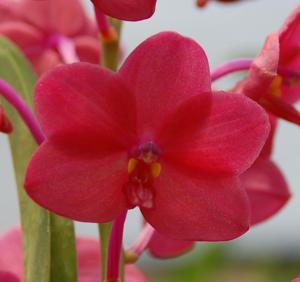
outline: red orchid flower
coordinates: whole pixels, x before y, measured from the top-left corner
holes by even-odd
[[[259,55],[254,61],[246,79],[238,84],[235,91],[243,93],[257,101],[273,114],[290,121],[299,124],[300,116],[296,109],[290,104],[297,101],[300,97],[299,93],[300,89],[299,61],[300,53],[297,47],[297,41],[300,34],[300,7],[299,5],[289,18],[279,33],[274,33],[269,35],[263,48]],[[274,132],[276,128],[276,118],[272,115],[270,115],[273,132],[269,137],[268,141],[260,156],[253,166],[245,173],[241,177],[245,188],[249,195],[252,208],[252,224],[260,223],[276,213],[286,204],[290,196],[288,187],[283,175],[278,167],[271,159],[272,144]]]
[[[6,36],[18,45],[28,57],[38,74],[40,74],[54,66],[64,61],[68,63],[72,58],[68,59],[69,50],[64,53],[61,49],[63,41],[68,42],[72,49],[73,45],[79,60],[94,63],[99,63],[100,58],[99,53],[99,44],[97,36],[96,26],[85,14],[83,8],[78,0],[47,0],[41,1],[21,0],[16,3],[6,6],[0,5],[0,9],[5,9],[3,12],[10,10],[9,16],[3,16],[0,10],[0,34]]]
[[[0,281],[11,282],[19,282],[23,281],[23,260],[21,240],[22,235],[19,227],[17,227],[10,230],[6,233],[0,236]],[[101,260],[99,242],[95,239],[80,237],[76,238],[78,267],[78,282],[98,282],[101,275]],[[138,270],[134,265],[126,265],[125,270],[125,282],[147,282],[147,280],[143,273]]]
[[[277,120],[275,115],[279,116],[293,122],[299,123],[298,112],[288,103],[290,95],[289,91],[282,91],[282,79],[278,73],[280,66],[279,62],[280,52],[280,42],[277,32],[269,35],[260,53],[254,61],[249,71],[248,76],[237,85],[233,91],[244,94],[251,98],[259,103],[272,113],[269,117],[272,129],[267,141],[259,157],[252,167],[241,176],[242,184],[246,190],[250,199],[252,213],[251,224],[261,223],[277,213],[288,201],[290,197],[290,193],[283,174],[279,168],[271,159],[273,140],[276,128]]]
[[[46,136],[46,140],[34,155],[28,167],[25,183],[26,192],[40,205],[59,214],[79,221],[98,222],[108,222],[120,215],[124,209],[139,207],[147,221],[159,232],[174,239],[215,241],[233,239],[247,231],[249,223],[249,210],[246,192],[239,186],[238,175],[250,167],[258,155],[269,133],[269,122],[265,112],[254,102],[244,96],[220,92],[212,93],[209,68],[206,55],[200,46],[194,41],[171,32],[165,32],[152,37],[135,49],[118,72],[114,73],[94,65],[83,63],[61,66],[48,73],[36,84],[35,107],[39,121]]]
[[[0,104],[0,132],[7,133],[11,133],[13,129],[12,125],[9,119],[7,118],[3,109]]]
[[[118,19],[132,21],[136,21],[146,19],[152,16],[155,10],[156,0],[92,0],[93,4],[103,12],[103,13]]]
[[[250,69],[247,77],[236,86],[234,92],[240,92],[257,101],[270,112],[279,117],[300,125],[300,114],[291,104],[300,99],[300,52],[297,43],[300,37],[300,6],[298,6],[289,18],[280,31],[269,35],[260,53],[254,61]]]
[[[297,277],[290,282],[300,282],[300,276]]]

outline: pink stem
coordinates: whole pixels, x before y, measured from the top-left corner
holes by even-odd
[[[213,71],[211,73],[211,78],[212,82],[216,81],[218,79],[222,78],[222,77],[232,73],[241,71],[246,70],[248,70],[253,62],[253,60],[251,59],[236,59],[227,62],[219,66]]]
[[[113,27],[110,23],[107,16],[99,9],[98,9],[96,5],[94,5],[95,15],[98,28],[99,31],[102,37],[102,39],[109,41],[113,41],[117,40],[118,35]]]
[[[95,14],[98,27],[99,31],[102,33],[107,33],[111,28],[111,26],[106,15],[100,10],[95,6]]]
[[[108,252],[107,271],[107,278],[106,282],[111,282],[118,281],[120,274],[120,262],[122,249],[123,233],[124,225],[127,213],[127,209],[117,218],[113,221],[113,225],[111,231],[109,242]]]
[[[76,49],[74,43],[71,39],[68,38],[63,36],[59,36],[57,42],[57,48],[64,62],[64,63],[69,64],[79,62],[80,60],[76,52]]]
[[[28,107],[26,103],[24,101],[9,84],[4,81],[5,80],[0,79],[0,95],[2,95],[17,111],[20,115],[32,134],[37,143],[40,144],[44,141],[44,136],[36,119],[34,115]]]
[[[127,251],[130,255],[135,257],[135,259],[138,259],[141,255],[147,248],[154,234],[155,230],[150,224],[146,224],[139,236],[139,237],[131,247]]]
[[[52,47],[57,48],[58,51],[64,63],[69,64],[79,62],[80,60],[77,54],[75,46],[73,41],[69,38],[59,34],[54,34],[49,37],[49,38],[47,42],[47,46],[51,46]]]

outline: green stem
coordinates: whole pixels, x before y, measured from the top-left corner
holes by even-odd
[[[117,32],[119,38],[115,41],[108,41],[108,42],[104,40],[101,42],[101,65],[111,70],[116,71],[118,66],[119,58],[119,50],[121,31],[122,25],[122,21],[115,19],[110,18],[110,22]]]
[[[120,274],[121,282],[125,282],[125,263],[126,265],[125,258],[125,252],[123,247],[122,250],[122,254],[120,264]]]
[[[101,270],[102,268],[101,275],[102,280],[103,282],[106,278],[107,274],[107,263],[108,251],[109,239],[112,225],[111,221],[110,223],[99,224],[98,227],[101,244]]]

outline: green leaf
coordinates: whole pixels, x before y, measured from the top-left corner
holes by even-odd
[[[25,172],[28,162],[36,148],[36,145],[27,128],[16,112],[11,106],[4,102],[3,104],[10,119],[13,122],[14,130],[10,137],[10,141],[15,169],[18,191],[23,236],[23,240],[25,263],[25,272],[24,276],[26,282],[36,282],[77,281],[74,229],[73,223],[67,219],[63,219],[50,213],[33,202],[24,191],[23,186],[23,181]],[[32,96],[34,84],[36,79],[31,67],[20,51],[8,40],[4,37],[0,37],[0,77],[10,84],[27,103],[32,110],[33,102]]]
[[[76,258],[75,237],[74,226],[73,222],[64,218],[51,214],[51,277],[51,281],[54,282],[58,281],[67,282],[73,282],[77,281],[77,262]]]
[[[10,137],[10,141],[14,163],[17,183],[20,208],[25,260],[25,281],[48,282],[50,278],[50,245],[51,241],[50,226],[50,220],[49,213],[38,206],[30,200],[24,191],[23,186],[24,173],[29,159],[37,146],[32,138],[24,123],[20,121],[18,114],[8,104],[4,103],[4,107],[14,126],[14,130]],[[35,81],[35,77],[28,63],[22,57],[22,56],[5,38],[0,37],[0,77],[9,83],[26,101],[32,109],[32,92]]]

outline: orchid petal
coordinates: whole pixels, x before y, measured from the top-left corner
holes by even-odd
[[[136,121],[135,106],[135,102],[132,96],[122,85],[117,75],[107,70],[102,69],[95,65],[84,63],[77,63],[79,64],[65,65],[57,68],[49,72],[39,80],[36,87],[35,104],[35,108],[42,127],[47,137],[51,140],[58,143],[63,143],[67,147],[76,147],[81,146],[83,150],[105,150],[109,148],[111,150],[126,149],[134,144],[135,140]]]
[[[257,104],[245,96],[226,93],[218,92],[213,95],[213,100],[211,112],[208,121],[204,126],[198,137],[191,140],[178,147],[176,153],[173,150],[164,154],[166,158],[181,165],[196,169],[200,171],[218,175],[219,174],[240,174],[251,166],[258,156],[269,134],[270,128],[268,117],[264,110]]]
[[[255,162],[255,164],[247,171],[241,175],[241,182],[243,186],[246,190],[250,199],[251,209],[251,223],[256,224],[266,220],[278,212],[287,202],[290,197],[290,193],[286,182],[283,175],[279,169],[271,160],[261,158]]]
[[[203,50],[195,41],[181,36],[173,32],[162,32],[148,39],[135,49],[122,66],[119,72],[129,88],[136,98],[137,108],[138,133],[141,135],[145,134],[152,135],[157,130],[170,114],[185,100],[193,96],[202,95],[203,99],[203,104],[207,104],[207,100],[210,99],[211,86],[209,70],[207,58]]]
[[[96,38],[89,36],[80,36],[75,38],[74,37],[74,42],[76,50],[76,52],[81,62],[86,62],[95,64],[99,64],[100,60],[100,55],[99,40]]]
[[[136,21],[146,19],[152,16],[155,10],[156,0],[100,0],[92,0],[95,6],[101,10],[106,14],[115,18],[122,19],[120,20]]]
[[[168,258],[175,257],[187,252],[193,248],[194,242],[187,241],[175,240],[169,238],[157,232],[155,232],[149,244],[148,249],[152,256],[160,258]]]
[[[0,24],[0,34],[6,36],[12,41],[29,57],[35,56],[40,54],[43,50],[43,42],[44,36],[39,30],[32,26],[26,23],[18,21],[12,22],[7,22]]]
[[[279,62],[279,52],[280,48],[278,34],[274,33],[268,36],[262,49],[259,54],[255,59],[250,69],[246,78],[237,84],[237,86],[231,91],[235,93],[240,93],[245,95],[257,101],[263,96],[268,93],[272,82],[277,75],[278,66]]]
[[[85,15],[84,10],[81,4],[78,0],[72,0],[71,2],[68,0],[47,0],[41,1],[23,0],[19,5],[19,10],[25,20],[29,23],[33,25],[47,33],[55,32],[60,33],[66,36],[73,36],[81,33],[86,27],[88,21]]]
[[[112,220],[121,213],[123,209],[127,207],[127,202],[124,194],[122,188],[127,179],[127,156],[126,152],[122,152],[106,155],[83,151],[79,147],[76,152],[69,153],[50,143],[46,142],[42,144],[34,155],[28,167],[24,186],[29,196],[42,206],[58,214],[75,220],[93,222],[107,222]]]
[[[155,207],[151,209],[141,209],[146,220],[161,234],[173,239],[193,241],[221,241],[230,240],[240,236],[248,230],[249,226],[250,212],[248,200],[245,190],[241,188],[237,179],[229,177],[212,177],[201,175],[197,172],[184,171],[179,167],[175,167],[167,163],[162,162],[162,170],[161,174],[155,183],[156,190],[155,199]]]
[[[6,233],[0,236],[0,272],[3,271],[13,274],[21,280],[23,280],[23,264],[22,253],[20,228],[13,228]]]

